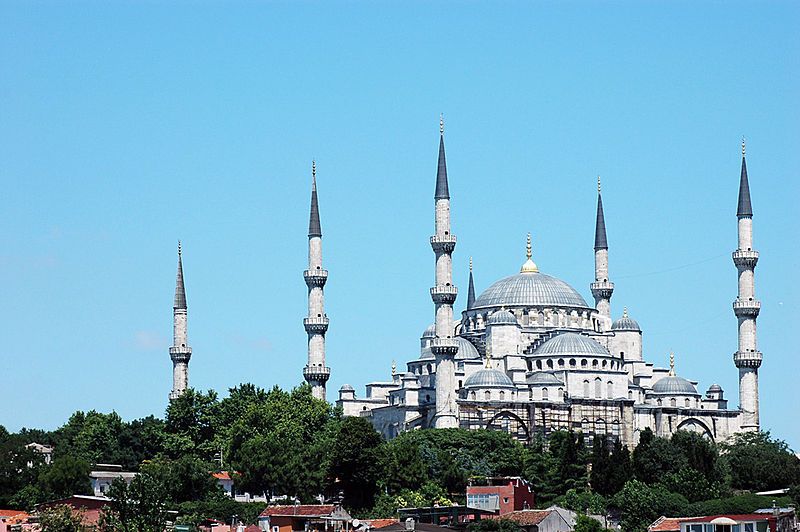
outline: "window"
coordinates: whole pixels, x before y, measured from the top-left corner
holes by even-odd
[[[474,391],[472,391],[470,395],[470,398],[473,400],[477,399],[476,398],[476,392]]]
[[[607,384],[607,395],[608,399],[613,399],[613,383],[612,381],[608,381]]]
[[[536,363],[536,367],[541,370],[542,369],[542,365],[541,360],[537,360]]]
[[[686,408],[690,408],[690,400],[691,399],[687,398],[685,400],[685,406]]]
[[[458,382],[458,387],[461,388],[463,387],[463,382],[464,381],[460,380]]]
[[[597,368],[598,366],[598,362],[597,360],[593,360],[592,363],[593,368]]]
[[[547,366],[549,369],[553,369],[553,361],[551,360],[547,360]]]
[[[280,530],[279,526],[273,526],[272,528],[272,532],[280,532]]]
[[[485,400],[488,401],[491,399],[491,395],[489,390],[485,391]]]
[[[505,393],[504,391],[500,391],[499,394],[499,398],[502,402],[505,398]]]
[[[703,525],[701,524],[693,524],[689,526],[688,525],[689,532],[703,532]]]
[[[601,396],[601,392],[602,382],[600,378],[599,377],[595,379],[595,398],[600,400]]]
[[[557,393],[557,399],[559,400],[563,400],[564,398],[564,392],[563,388],[558,388]]]
[[[754,523],[745,523],[744,526],[744,532],[755,532],[754,529]]]
[[[584,380],[583,385],[583,394],[585,398],[588,398],[589,396],[589,382],[588,380]]]
[[[559,359],[558,362],[558,366],[561,368],[563,368],[565,364],[563,359]]]
[[[581,367],[587,367],[587,360],[583,359],[585,360],[581,360]]]
[[[548,390],[545,386],[543,389],[542,387],[542,400],[547,401],[548,399]]]
[[[672,407],[676,407],[676,400],[675,398],[671,398],[670,401],[670,406]]]
[[[576,363],[575,359],[570,359],[569,364],[572,368],[576,367]]]
[[[633,399],[633,392],[634,391],[630,390],[628,392],[628,399],[631,400]]]

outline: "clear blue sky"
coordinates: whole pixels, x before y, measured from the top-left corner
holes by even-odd
[[[77,409],[116,410],[126,419],[164,412],[172,380],[169,356],[177,238],[183,239],[189,310],[192,386],[221,391],[244,381],[266,387],[298,385],[306,356],[304,281],[311,158],[317,157],[326,268],[331,272],[325,298],[331,324],[328,336],[329,398],[347,381],[363,394],[363,383],[388,377],[392,360],[417,358],[419,336],[431,320],[433,201],[439,114],[444,112],[454,231],[459,239],[454,258],[459,311],[465,302],[468,256],[474,256],[477,289],[517,271],[523,260],[525,232],[532,231],[536,263],[590,297],[596,174],[602,174],[616,317],[625,305],[644,328],[645,357],[663,367],[674,349],[679,373],[700,383],[701,392],[717,381],[737,406],[736,321],[730,306],[736,294],[736,272],[729,255],[736,246],[736,202],[742,135],[746,135],[755,220],[757,294],[763,303],[758,332],[764,362],[760,372],[762,425],[800,450],[797,408],[798,356],[796,324],[800,174],[800,3],[712,2],[393,3],[9,2],[0,3],[0,325],[0,423],[15,431],[23,426],[55,428]]]

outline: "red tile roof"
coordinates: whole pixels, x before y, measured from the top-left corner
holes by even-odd
[[[260,515],[261,517],[272,516],[328,516],[335,510],[335,505],[280,505],[278,506],[268,506]]]
[[[700,517],[688,518],[683,519],[684,522],[709,522],[717,518],[722,517],[741,522],[744,521],[757,521],[768,520],[773,517],[769,514],[719,514],[721,515],[704,516]]]
[[[374,529],[378,529],[386,527],[395,524],[399,523],[399,519],[374,519],[370,520],[365,521],[370,527]]]
[[[507,514],[492,516],[487,516],[488,518],[495,519],[508,519],[520,525],[525,526],[537,525],[553,512],[550,510],[520,510],[507,513]]]
[[[222,471],[220,472],[213,472],[212,475],[215,478],[221,480],[231,480],[231,477],[228,471]]]
[[[25,512],[22,510],[0,509],[0,517],[7,517],[14,516],[21,513]]]
[[[697,518],[694,517],[687,517],[669,518],[662,516],[647,528],[649,532],[675,532],[680,530],[680,522]]]

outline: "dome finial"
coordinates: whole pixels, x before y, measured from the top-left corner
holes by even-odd
[[[669,374],[670,376],[674,376],[676,375],[675,370],[675,359],[674,352],[670,352],[670,370]]]
[[[626,306],[625,306],[623,310],[623,318],[628,318],[628,310]]]
[[[472,272],[473,270],[473,260],[471,256],[470,255],[469,262],[469,271]]]
[[[392,360],[392,361],[391,369],[392,373],[393,378],[396,374],[397,365],[395,360]]]
[[[485,353],[485,366],[487,369],[491,369],[491,351],[489,346],[487,345]]]
[[[598,173],[597,180],[597,185],[598,195],[601,191],[601,179],[599,174]]]
[[[744,158],[746,151],[746,145],[745,138],[743,135],[742,140],[742,155]]]
[[[180,238],[178,241],[178,252],[179,258],[182,254],[182,246]]]
[[[315,159],[312,159],[312,179],[316,180],[315,179],[316,175],[316,168]]]
[[[521,273],[538,273],[539,271],[538,267],[532,260],[531,232],[527,233],[526,256],[527,260],[523,265],[521,269]]]
[[[443,113],[441,113],[440,116],[440,135],[443,135],[444,130],[444,126]]]

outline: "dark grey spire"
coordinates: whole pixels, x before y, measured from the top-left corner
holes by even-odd
[[[322,237],[319,211],[317,194],[316,179],[316,170],[315,161],[312,161],[312,188],[311,203],[309,227],[308,237]]]
[[[742,161],[739,192],[737,215],[739,217],[752,217],[753,213],[752,210],[748,178],[745,155],[745,142],[743,138],[742,143]]]
[[[600,189],[600,179],[598,175],[598,196],[596,220],[595,242],[594,247],[595,251],[602,249],[608,249],[605,223],[604,218],[604,214]]]
[[[443,122],[443,118],[440,118],[440,138],[438,158],[437,176],[436,183],[435,199],[450,199],[448,185],[445,152],[443,134],[444,127]]]
[[[180,240],[178,243],[178,265],[174,303],[174,309],[187,309],[182,263],[182,250]]]
[[[474,285],[473,274],[472,257],[470,257],[469,268],[469,281],[468,285],[467,306],[467,310],[472,309],[475,299],[475,290]]]

